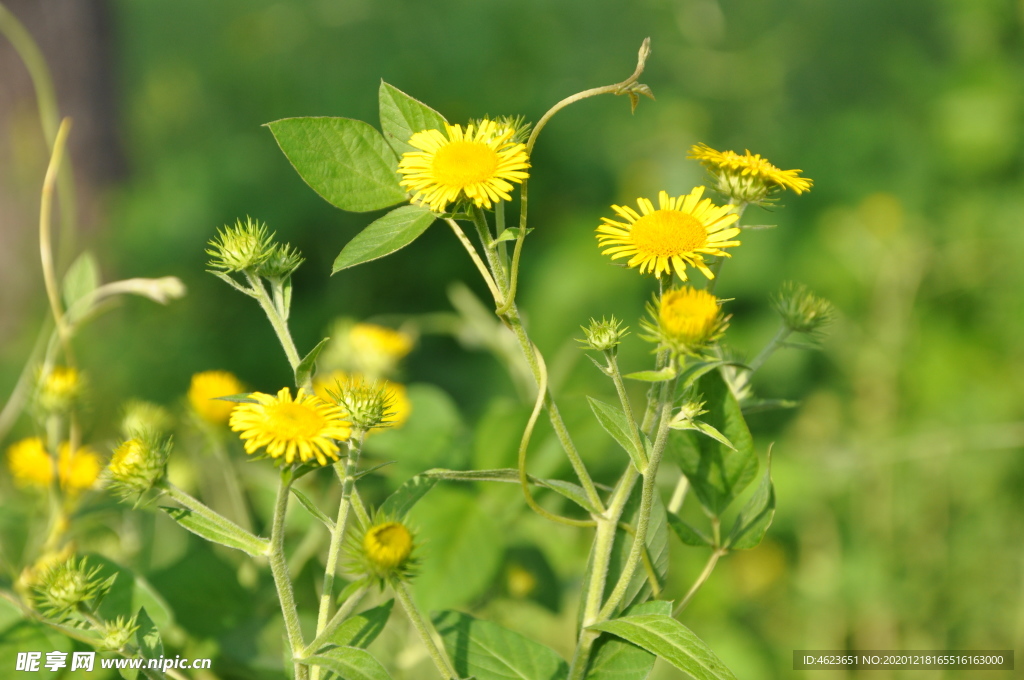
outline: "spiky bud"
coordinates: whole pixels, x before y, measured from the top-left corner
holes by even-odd
[[[604,352],[615,352],[623,337],[628,336],[628,327],[623,327],[618,319],[613,316],[609,319],[602,318],[599,322],[592,317],[588,326],[581,326],[586,339],[578,339],[585,349]]]
[[[784,324],[792,331],[804,333],[813,333],[821,330],[834,320],[835,310],[831,302],[816,295],[803,284],[789,281],[783,284],[778,293],[772,297],[771,302],[773,307],[782,318]]]
[[[259,265],[257,271],[258,275],[270,279],[282,280],[288,277],[305,261],[300,252],[289,244],[277,244],[272,247],[271,253],[266,261]]]
[[[120,495],[125,498],[144,493],[160,483],[166,476],[166,468],[171,446],[171,439],[161,441],[153,435],[126,440],[115,449],[107,470],[111,483],[111,487]]]
[[[389,389],[386,383],[368,382],[357,375],[336,383],[335,388],[328,390],[329,395],[342,410],[344,419],[351,423],[353,430],[361,430],[365,432],[375,428],[387,427],[392,424],[394,413],[392,409],[395,398],[393,390]]]
[[[45,572],[34,587],[36,608],[48,617],[59,620],[66,619],[81,607],[99,598],[109,590],[110,582],[99,579],[100,566],[89,568],[86,557],[76,561],[73,556],[65,561],[54,564]]]
[[[209,243],[210,247],[206,251],[212,258],[208,264],[211,269],[229,273],[255,269],[269,260],[276,248],[273,242],[273,234],[269,233],[266,224],[248,217],[244,223],[239,218],[234,226],[225,225]]]

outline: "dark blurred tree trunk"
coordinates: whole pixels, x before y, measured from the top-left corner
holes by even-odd
[[[114,46],[111,13],[107,0],[0,0],[34,38],[47,61],[53,80],[60,115],[74,119],[68,146],[76,184],[77,230],[87,241],[98,229],[102,218],[101,194],[104,187],[124,173],[124,162],[118,139],[113,54]],[[0,343],[11,336],[30,313],[27,304],[42,287],[37,245],[39,194],[49,155],[38,113],[36,94],[25,65],[8,40],[0,36]],[[58,220],[53,229],[59,233]]]

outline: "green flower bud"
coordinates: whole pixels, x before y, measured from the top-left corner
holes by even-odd
[[[385,514],[377,514],[372,519],[369,526],[350,535],[347,541],[348,568],[353,572],[378,581],[409,580],[415,573],[418,561],[414,555],[416,546],[414,533],[407,525]]]
[[[773,296],[771,302],[774,309],[778,312],[787,328],[795,332],[808,333],[813,333],[822,329],[833,321],[835,316],[835,309],[831,302],[816,295],[803,284],[791,282],[785,282],[777,294]]]
[[[335,390],[327,390],[329,394],[343,411],[343,418],[351,423],[353,429],[366,431],[391,426],[394,413],[392,409],[395,397],[394,392],[387,387],[386,383],[368,382],[356,375],[336,384]]]
[[[621,322],[613,316],[609,319],[602,317],[601,321],[591,318],[589,326],[581,326],[586,339],[578,339],[585,349],[604,352],[605,351],[615,352],[623,337],[628,336],[628,327],[622,327]]]
[[[87,568],[86,558],[77,561],[72,557],[50,567],[34,587],[36,608],[46,616],[59,620],[64,620],[86,603],[102,597],[109,588],[111,581],[103,581],[98,578],[100,567]]]
[[[171,446],[171,439],[160,442],[153,434],[137,438],[128,439],[115,449],[107,470],[113,490],[125,498],[144,493],[160,483],[166,476],[167,461]]]
[[[273,242],[273,234],[268,234],[267,225],[247,217],[244,225],[239,218],[234,226],[224,226],[218,233],[217,237],[209,242],[210,248],[205,252],[213,258],[207,265],[212,269],[227,272],[238,272],[258,267],[268,261],[276,248]]]
[[[157,404],[141,400],[130,400],[124,404],[120,428],[123,435],[127,438],[154,436],[159,436],[169,431],[173,425],[173,417],[167,409]]]
[[[135,635],[139,628],[136,619],[137,615],[133,615],[130,619],[126,619],[122,616],[117,617],[115,621],[108,621],[104,623],[103,634],[101,645],[105,650],[117,652],[121,650],[133,640]]]
[[[291,275],[304,261],[298,250],[288,244],[277,244],[272,247],[270,255],[257,269],[258,275],[270,279],[284,279]]]

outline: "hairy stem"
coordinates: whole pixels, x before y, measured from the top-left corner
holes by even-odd
[[[329,642],[331,637],[342,623],[350,616],[356,607],[370,589],[371,584],[367,582],[350,596],[339,608],[324,627],[303,651],[303,658],[316,653],[322,647]],[[313,678],[317,677],[319,667],[313,667]]]
[[[308,680],[308,667],[301,664],[297,659],[305,648],[291,579],[287,567],[284,549],[285,527],[285,519],[292,481],[292,472],[286,469],[282,473],[274,510],[270,543],[269,561],[283,616],[291,656],[294,660],[295,680]]]
[[[245,275],[254,296],[267,316],[281,344],[291,368],[294,372],[300,363],[301,359],[297,350],[286,321],[275,305],[259,277],[246,270]],[[311,381],[307,378],[306,382],[302,385],[296,385],[297,388],[307,389],[312,394]]]
[[[726,554],[727,550],[723,548],[716,548],[710,556],[703,570],[687,593],[674,610],[673,616],[678,616],[688,605],[694,596],[708,579],[713,571],[720,557]]]
[[[394,581],[392,586],[397,598],[402,605],[425,645],[440,675],[446,680],[459,678],[443,646],[439,646],[435,640],[436,632],[433,627],[422,615],[415,603],[406,583],[402,581]]]

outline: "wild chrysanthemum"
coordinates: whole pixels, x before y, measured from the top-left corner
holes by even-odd
[[[98,453],[88,446],[80,446],[72,453],[69,443],[65,442],[59,446],[58,465],[58,470],[61,486],[68,491],[74,492],[90,488],[94,485],[102,470],[102,462]]]
[[[706,291],[685,286],[665,292],[657,302],[657,306],[649,305],[648,309],[654,322],[643,321],[643,326],[650,334],[647,339],[658,341],[661,345],[681,353],[696,354],[719,336],[725,329],[728,319],[722,315],[718,299]]]
[[[198,373],[193,375],[188,393],[188,399],[195,412],[208,422],[219,425],[227,422],[236,403],[217,399],[219,397],[229,396],[242,393],[246,390],[236,376],[227,371],[213,370]]]
[[[15,483],[22,487],[48,487],[52,481],[54,473],[54,464],[43,443],[39,437],[29,437],[12,444],[7,451],[8,464]]]
[[[445,124],[445,131],[434,129],[414,133],[408,143],[420,151],[406,152],[400,161],[398,171],[403,177],[400,183],[414,194],[413,200],[427,206],[434,212],[445,212],[448,205],[462,198],[470,200],[478,207],[490,208],[497,200],[510,200],[511,183],[520,183],[528,177],[529,161],[525,144],[514,141],[515,128],[487,119],[465,126]]]
[[[603,254],[610,255],[612,259],[628,258],[628,267],[639,267],[641,273],[652,272],[656,276],[675,271],[682,280],[687,280],[686,266],[697,267],[709,280],[715,276],[703,261],[705,256],[730,257],[724,249],[737,246],[741,243],[733,239],[741,230],[731,226],[738,218],[731,205],[715,206],[710,199],[702,199],[704,187],[697,187],[689,194],[671,198],[664,190],[659,193],[659,209],[655,210],[650,199],[638,198],[639,214],[632,207],[613,205],[612,209],[625,221],[616,221],[606,217],[597,229],[597,235]]]
[[[743,156],[732,151],[720,152],[704,144],[691,146],[689,158],[700,161],[718,181],[720,192],[739,202],[755,203],[765,198],[770,191],[777,189],[789,189],[798,194],[809,191],[813,183],[811,179],[799,176],[801,170],[782,170],[772,164],[758,154],[751,154],[748,149]]]
[[[296,461],[307,462],[314,459],[321,465],[328,465],[328,459],[337,461],[339,449],[337,441],[347,439],[351,431],[350,424],[343,419],[341,409],[317,397],[301,392],[293,399],[288,388],[284,387],[275,396],[257,392],[249,396],[257,402],[237,404],[230,417],[230,428],[240,433],[247,453],[251,454],[264,447],[272,458],[283,458],[287,465]]]

